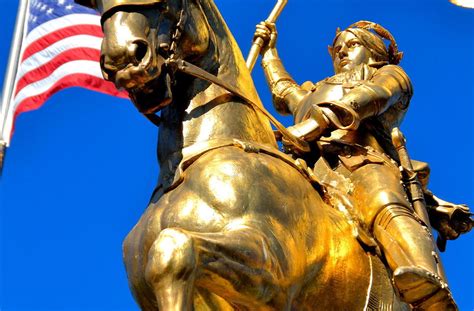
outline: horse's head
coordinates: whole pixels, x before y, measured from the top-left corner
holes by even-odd
[[[185,59],[196,59],[207,50],[209,43],[209,33],[205,19],[199,17],[199,4],[194,0],[75,0],[80,4],[92,7],[101,13],[104,36],[101,54],[101,66],[104,78],[115,83],[118,88],[125,88],[129,93],[131,98],[139,110],[144,113],[154,113],[171,102],[170,72],[166,68],[166,60],[173,54]]]

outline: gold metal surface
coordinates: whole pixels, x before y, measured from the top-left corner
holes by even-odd
[[[289,129],[295,134],[313,143],[321,158],[318,162],[325,161],[338,176],[320,170],[321,165],[316,165],[315,173],[325,184],[334,206],[344,206],[350,219],[357,223],[361,230],[374,238],[393,275],[393,281],[402,299],[413,307],[422,310],[452,310],[457,308],[448,288],[441,263],[430,230],[430,222],[422,188],[417,179],[400,133],[391,129],[399,127],[408,108],[412,92],[410,79],[398,64],[402,56],[392,35],[380,25],[366,21],[359,21],[343,31],[338,31],[329,52],[332,57],[335,75],[315,84],[299,86],[284,68],[276,48],[276,26],[265,21],[257,25],[255,36],[266,42],[262,50],[262,64],[278,111],[289,112],[294,115],[296,124]],[[348,115],[339,109],[345,106],[350,107],[356,112],[359,122],[357,127],[346,129],[341,127]],[[465,217],[463,222],[467,231],[472,227],[472,220],[461,213]],[[398,168],[400,164],[407,177],[403,179]],[[336,187],[337,193],[330,184],[349,185]],[[390,46],[386,46],[382,39],[390,40]],[[314,156],[305,157],[311,161],[315,161]],[[334,115],[340,122],[335,123]],[[392,136],[395,147],[390,140]]]
[[[400,123],[407,109],[412,92],[411,82],[398,63],[400,56],[389,32],[377,24],[362,22],[338,34],[331,49],[336,75],[313,85],[298,86],[284,69],[277,52],[275,25],[268,23],[259,24],[255,37],[263,42],[263,64],[278,110],[294,114],[297,124],[289,130],[313,146],[313,153],[309,156],[286,140],[289,149],[300,152],[307,160],[293,158],[280,152],[267,118],[249,102],[261,104],[242,54],[212,0],[192,1],[188,0],[132,1],[93,0],[89,4],[97,9],[114,8],[103,15],[102,70],[105,78],[128,91],[138,110],[146,114],[161,112],[158,152],[160,180],[148,207],[123,244],[123,255],[131,289],[142,310],[410,310],[412,306],[422,310],[452,310],[457,309],[446,286],[431,235],[415,215],[401,180],[397,154],[387,131]],[[186,61],[208,72],[212,77],[199,71],[188,72],[175,66]],[[392,48],[387,50],[380,36],[392,41]]]

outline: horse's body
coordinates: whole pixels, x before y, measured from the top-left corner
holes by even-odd
[[[320,195],[298,169],[278,151],[269,123],[243,100],[208,82],[176,72],[171,104],[163,108],[159,140],[160,183],[146,211],[124,242],[124,258],[131,288],[141,308],[145,310],[192,310],[224,310],[228,309],[259,310],[325,310],[404,309],[391,285],[389,274],[378,257],[366,252],[354,237],[353,230],[341,213],[325,204]],[[207,0],[184,2],[181,12],[180,1],[168,0],[166,12],[153,7],[118,6],[104,20],[103,68],[108,78],[133,91],[145,88],[164,74],[158,69],[150,70],[150,62],[160,64],[160,57],[154,54],[157,39],[171,25],[179,22],[179,13],[184,12],[186,19],[175,54],[190,61],[221,79],[230,81],[255,102],[259,102],[251,78],[236,44],[213,3]],[[140,107],[140,101],[150,97],[137,95],[134,102]],[[160,14],[164,16],[157,27],[153,21]],[[137,45],[133,50],[127,44]]]

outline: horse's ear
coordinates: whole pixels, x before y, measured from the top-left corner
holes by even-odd
[[[96,0],[74,0],[74,2],[80,5],[88,7],[93,9],[97,9],[97,5]]]

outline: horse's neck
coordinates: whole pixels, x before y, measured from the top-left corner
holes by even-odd
[[[173,103],[162,111],[163,124],[160,129],[160,135],[159,158],[162,165],[174,158],[171,162],[176,162],[182,149],[197,144],[204,144],[209,141],[213,141],[237,139],[249,142],[254,142],[271,146],[277,146],[268,120],[240,99],[214,84],[179,74],[174,92],[175,96]],[[236,43],[213,4],[202,1],[204,11],[211,30],[210,47],[203,57],[194,63],[205,70],[214,74],[219,78],[233,84],[255,102],[260,104],[252,79]]]

